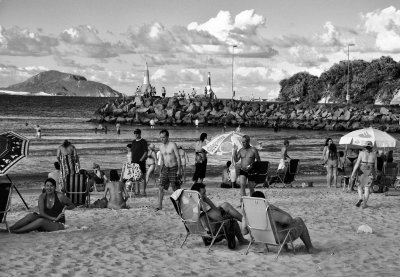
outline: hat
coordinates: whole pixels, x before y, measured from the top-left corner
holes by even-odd
[[[133,133],[136,134],[141,134],[141,130],[139,129],[135,129]]]
[[[100,165],[95,163],[93,163],[93,169],[97,169],[96,168],[100,169]]]
[[[363,144],[364,147],[373,147],[373,143],[370,141],[365,141]]]

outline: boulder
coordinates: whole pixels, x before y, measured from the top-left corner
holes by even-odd
[[[117,117],[116,122],[116,123],[120,123],[121,124],[126,122],[126,119],[125,118],[120,116],[121,117]]]
[[[390,112],[389,109],[385,108],[386,107],[381,107],[380,109],[380,113],[384,115],[389,115]]]

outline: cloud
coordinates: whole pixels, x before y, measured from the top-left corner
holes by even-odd
[[[103,59],[118,56],[118,54],[115,50],[114,46],[110,42],[106,42],[101,39],[97,30],[97,29],[89,25],[78,25],[80,26],[70,28],[63,31],[60,35],[60,41],[65,45],[64,50],[58,50],[65,56],[71,54],[86,57]]]
[[[288,51],[290,55],[288,58],[288,61],[298,66],[305,67],[314,67],[318,66],[322,63],[329,62],[328,58],[324,55],[318,52],[315,47],[293,46],[295,47],[291,47]]]
[[[32,32],[28,29],[23,29],[18,27],[14,27],[7,29],[0,25],[0,55],[21,56],[46,56],[52,54],[52,49],[58,45],[57,39],[50,36],[43,35],[38,32]]]
[[[397,10],[395,7],[391,6],[390,7],[372,12],[362,15],[362,18],[364,22],[364,27],[367,33],[371,33],[376,35],[375,44],[378,49],[382,51],[391,52],[400,52],[400,10]]]

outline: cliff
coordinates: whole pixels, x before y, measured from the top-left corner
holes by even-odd
[[[221,126],[225,125],[235,126],[239,125],[253,127],[273,127],[276,121],[281,128],[324,130],[353,130],[371,126],[389,132],[400,132],[400,110],[399,106],[347,105],[330,105],[302,103],[303,104],[287,103],[249,102],[230,100],[190,99],[166,98],[152,98],[133,97],[125,99],[116,99],[109,102],[97,110],[91,120],[95,122],[100,122],[128,124],[148,124],[152,118],[157,125],[185,125],[192,124],[195,119],[199,119],[199,124],[214,126]]]
[[[32,95],[36,95],[40,93],[44,93],[52,95],[71,96],[80,96],[103,97],[119,97],[123,95],[110,87],[101,83],[92,81],[88,81],[85,77],[52,70],[48,71],[42,72],[34,76],[23,82],[12,85],[3,89],[5,90],[19,92],[28,92]]]

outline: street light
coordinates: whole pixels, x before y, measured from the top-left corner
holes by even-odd
[[[349,90],[349,50],[350,46],[355,46],[355,44],[351,43],[347,45],[348,47],[348,61],[347,66],[348,64],[347,79],[347,89],[346,100],[348,104],[350,99]]]
[[[233,99],[235,95],[234,94],[234,49],[238,46],[236,45],[232,45],[232,99]]]

